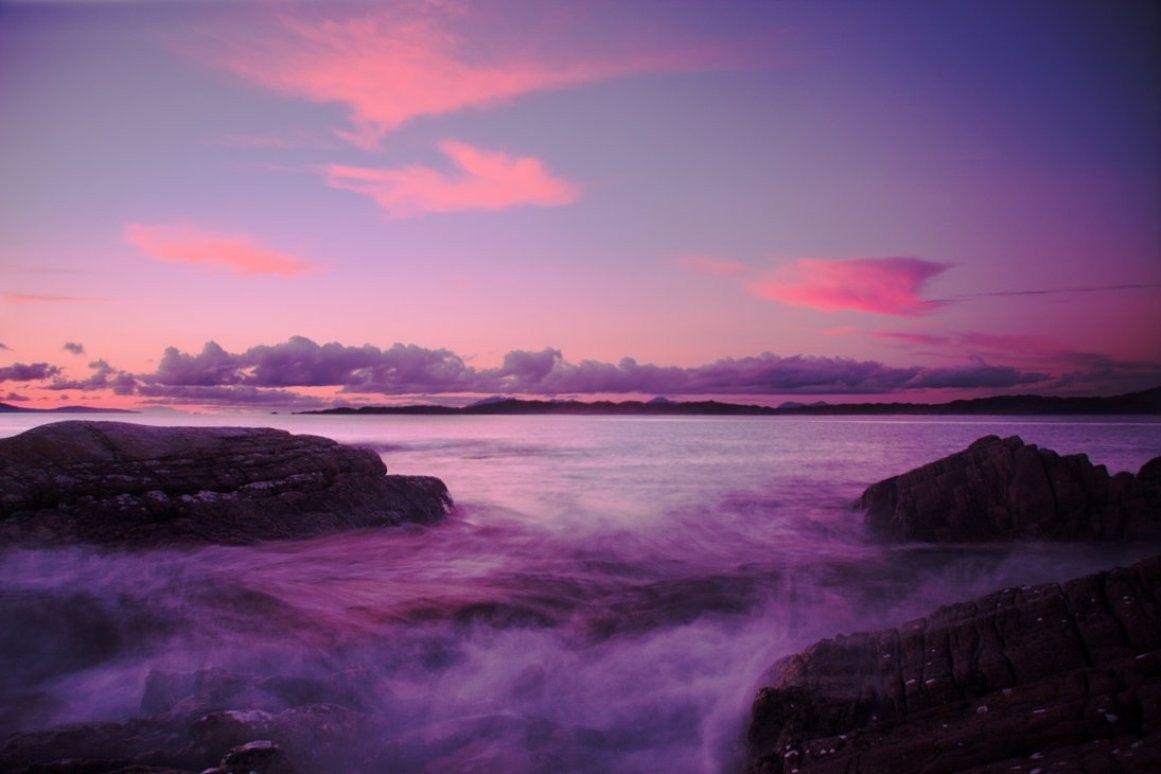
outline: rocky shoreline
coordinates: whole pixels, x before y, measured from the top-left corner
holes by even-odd
[[[345,446],[329,439],[264,428],[230,428],[155,427],[119,422],[67,421],[40,426],[0,442],[0,544],[49,545],[87,543],[138,549],[183,544],[246,544],[272,539],[305,538],[339,530],[437,522],[446,514],[452,503],[444,482],[432,477],[388,475],[380,457],[374,451]]]
[[[1161,766],[1161,560],[1159,556],[1128,568],[1099,573],[1065,583],[1006,589],[974,600],[948,606],[898,628],[827,639],[778,663],[754,702],[748,736],[751,772],[1031,771],[1037,769],[1096,771],[1157,771]]]
[[[1011,588],[942,608],[900,627],[827,639],[774,665],[754,702],[747,734],[749,772],[1039,771],[1155,771],[1161,769],[1161,557],[1057,584]],[[1109,472],[1082,454],[1063,456],[1012,437],[984,436],[962,451],[870,486],[856,504],[873,534],[894,541],[969,542],[996,540],[1157,540],[1161,532],[1161,456],[1148,461],[1137,475]]]
[[[1161,559],[1160,555],[1127,568],[1104,571],[1066,582],[1011,588],[945,607],[896,628],[825,639],[773,666],[756,696],[745,736],[747,770],[756,772],[1033,771],[1037,769],[1146,771],[1161,770]],[[434,477],[390,476],[376,453],[266,428],[161,428],[106,422],[61,422],[0,441],[0,546],[89,544],[120,550],[208,544],[239,545],[281,538],[301,538],[347,529],[437,522],[451,506],[446,487]],[[366,744],[396,733],[376,714],[375,675],[348,668],[307,676],[289,671],[258,675],[204,669],[149,672],[133,719],[63,725],[14,733],[0,744],[0,770],[48,772],[254,772],[406,770],[415,763],[399,746]],[[945,542],[1026,539],[1156,541],[1161,523],[1161,457],[1146,463],[1138,474],[1110,474],[1081,455],[1063,456],[1012,438],[989,436],[958,453],[870,486],[859,501],[871,534],[887,540]],[[0,598],[3,616],[20,622],[22,640],[0,645],[23,657],[20,673],[8,675],[11,696],[60,672],[113,659],[134,631],[155,625],[148,620],[107,621],[82,593],[66,598],[28,590]],[[510,716],[478,717],[479,734],[509,734],[517,745],[533,735],[552,751],[557,733]],[[28,650],[40,628],[61,652]],[[478,731],[457,731],[466,750]],[[119,602],[120,616],[135,614]]]

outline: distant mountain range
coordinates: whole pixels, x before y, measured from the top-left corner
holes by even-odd
[[[40,409],[20,407],[5,403],[0,403],[0,413],[60,413],[64,414],[83,413],[102,413],[135,414],[140,412],[124,409],[102,408],[83,406],[67,406],[48,409]]]
[[[1161,386],[1148,390],[1111,397],[1065,397],[1018,395],[960,400],[938,404],[898,403],[852,403],[840,404],[787,402],[776,407],[708,401],[681,402],[658,398],[648,401],[552,401],[509,398],[489,398],[464,407],[425,405],[344,407],[321,410],[297,412],[303,414],[342,415],[515,415],[536,414],[595,415],[916,415],[1102,415],[1161,414]]]

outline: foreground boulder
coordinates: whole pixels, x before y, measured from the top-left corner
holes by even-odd
[[[20,542],[50,544],[81,542],[141,547],[185,543],[245,544],[268,539],[306,537],[342,529],[395,525],[405,522],[437,522],[451,503],[445,485],[434,477],[388,475],[381,459],[374,451],[344,446],[332,440],[266,428],[233,428],[159,427],[113,422],[68,421],[36,427],[12,438],[0,439],[0,543]]]
[[[1112,539],[1161,537],[1161,456],[1145,464],[1137,476],[1125,472],[1110,476],[1104,465],[1094,465],[1082,454],[1062,456],[1014,437],[986,436],[960,452],[870,486],[857,504],[866,512],[866,523],[875,531],[896,540],[965,541],[1020,538],[1029,539]]]
[[[1007,589],[969,602],[948,606],[899,628],[827,639],[773,667],[771,683],[758,692],[748,733],[751,772],[1026,771],[1033,769],[1091,771],[1159,771],[1161,767],[1161,564],[1160,555],[1129,568],[1099,573],[1066,583]]]

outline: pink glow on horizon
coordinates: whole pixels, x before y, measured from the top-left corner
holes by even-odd
[[[948,265],[912,257],[883,258],[824,259],[802,258],[776,269],[766,277],[750,283],[750,290],[760,297],[792,306],[827,312],[849,310],[885,315],[914,316],[928,314],[943,306],[945,302],[920,298],[919,293],[927,282],[948,269]]]
[[[445,4],[410,5],[400,4],[363,15],[319,20],[279,14],[279,27],[271,34],[242,41],[210,53],[209,60],[245,80],[288,96],[320,103],[336,103],[346,107],[353,129],[335,131],[336,135],[362,149],[375,150],[384,136],[414,118],[449,114],[469,108],[488,108],[527,94],[570,87],[634,73],[680,69],[689,65],[690,51],[680,56],[640,49],[631,54],[599,53],[588,55],[568,51],[534,52],[511,40],[480,50],[473,35],[456,32],[457,25],[470,33],[480,21],[467,8]]]
[[[394,217],[404,217],[429,212],[445,212],[475,210],[499,210],[522,205],[549,207],[570,204],[581,195],[578,186],[551,174],[539,159],[479,149],[465,143],[448,140],[438,146],[457,170],[450,174],[420,164],[393,169],[381,169],[329,164],[325,169],[325,179],[330,186],[366,195]]]
[[[213,268],[223,267],[234,273],[249,275],[293,276],[309,271],[314,265],[300,258],[264,247],[249,235],[210,232],[187,224],[160,224],[152,225],[133,222],[124,226],[123,237],[126,243],[136,248],[147,257],[159,261],[203,265]]]

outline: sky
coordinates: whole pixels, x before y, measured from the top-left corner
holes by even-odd
[[[568,398],[715,398],[772,404],[793,400],[930,402],[1009,393],[1110,395],[1161,385],[1161,11],[1155,2],[719,2],[715,0],[406,2],[0,0],[0,401],[33,408],[73,404],[191,410],[426,402],[459,404],[490,395]]]

